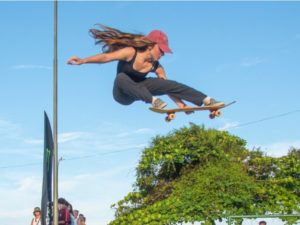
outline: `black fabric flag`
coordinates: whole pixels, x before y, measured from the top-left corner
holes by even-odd
[[[53,148],[54,144],[53,143],[52,132],[50,123],[47,115],[45,111],[44,114],[44,149],[43,170],[43,179],[42,192],[41,209],[42,225],[50,225],[52,221],[52,168]]]

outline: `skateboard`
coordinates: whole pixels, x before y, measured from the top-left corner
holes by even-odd
[[[235,101],[233,101],[227,104],[220,105],[202,106],[189,107],[181,108],[165,109],[149,108],[150,110],[154,112],[163,114],[167,114],[167,116],[165,118],[166,121],[169,122],[174,119],[176,118],[176,117],[175,113],[180,112],[190,112],[207,110],[210,111],[209,118],[212,119],[213,119],[217,116],[218,117],[220,117],[222,113],[221,113],[220,109],[224,108],[233,104],[237,102]]]

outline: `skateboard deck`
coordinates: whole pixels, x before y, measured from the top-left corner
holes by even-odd
[[[199,106],[180,108],[165,109],[149,108],[149,109],[154,112],[163,114],[167,114],[166,118],[164,119],[168,122],[169,122],[174,119],[175,119],[176,116],[175,113],[180,112],[187,112],[202,111],[206,110],[210,111],[209,117],[213,120],[216,116],[219,117],[221,116],[221,112],[220,109],[224,108],[233,104],[237,102],[235,101],[233,101],[227,104],[219,105],[203,106]]]

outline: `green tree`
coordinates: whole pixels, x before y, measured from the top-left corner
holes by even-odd
[[[299,212],[300,197],[299,192],[300,163],[299,150],[293,148],[286,157],[276,158],[265,156],[260,150],[250,151],[246,149],[246,141],[223,131],[219,131],[192,124],[188,127],[184,127],[165,136],[158,136],[153,139],[149,147],[144,149],[141,159],[137,168],[137,177],[134,191],[130,193],[120,201],[112,206],[116,209],[115,220],[109,224],[140,225],[161,225],[185,222],[201,221],[205,224],[215,224],[216,220],[221,220],[231,215],[274,213],[286,213]]]

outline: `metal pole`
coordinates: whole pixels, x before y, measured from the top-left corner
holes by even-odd
[[[54,163],[53,168],[53,217],[54,225],[58,225],[58,154],[57,133],[57,7],[57,0],[54,0],[54,51],[53,72],[53,136],[54,146],[53,159]]]

